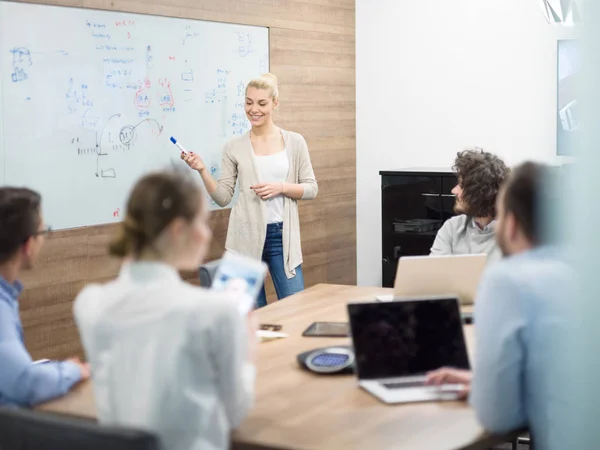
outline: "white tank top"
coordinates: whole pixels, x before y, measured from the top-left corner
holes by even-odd
[[[263,183],[281,183],[286,181],[289,169],[289,163],[286,149],[272,155],[262,156],[258,156],[254,155],[258,171],[259,180]],[[265,219],[267,223],[277,223],[283,221],[283,211],[284,199],[282,194],[264,201],[266,202],[266,215]]]

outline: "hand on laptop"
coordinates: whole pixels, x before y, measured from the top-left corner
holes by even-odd
[[[459,399],[465,399],[468,397],[470,390],[470,386],[472,378],[472,372],[468,370],[449,368],[440,368],[440,369],[427,373],[427,383],[432,385],[453,384],[464,384],[465,386],[464,390],[459,393]]]

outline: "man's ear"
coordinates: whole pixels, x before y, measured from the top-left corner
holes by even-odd
[[[33,237],[29,237],[22,245],[19,250],[23,255],[28,257],[31,256],[33,242],[31,241],[35,238]]]

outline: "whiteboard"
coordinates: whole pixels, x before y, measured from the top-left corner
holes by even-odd
[[[172,135],[188,149],[200,154],[214,176],[219,176],[223,145],[233,137],[244,133],[250,128],[244,110],[244,89],[249,80],[269,70],[269,43],[268,28],[85,9],[2,2],[0,9],[0,185],[28,186],[42,193],[45,221],[56,230],[114,222],[123,220],[127,196],[136,180],[148,171],[187,166],[179,158],[180,151],[168,140]],[[209,198],[212,210],[218,207]]]

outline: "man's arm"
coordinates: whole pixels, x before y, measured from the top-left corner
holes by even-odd
[[[476,330],[476,339],[477,345],[470,401],[476,412],[477,417],[486,430],[497,433],[502,433],[522,427],[526,422],[523,379],[526,349],[524,339],[526,320],[521,289],[509,271],[511,265],[504,264],[491,268],[486,274],[480,285],[475,304]]]
[[[76,383],[82,378],[81,368],[77,364],[70,362],[49,362],[37,364],[33,364],[31,357],[22,343],[13,319],[13,314],[6,305],[0,304],[0,359],[2,368],[0,372],[0,393],[10,401],[23,406],[30,406],[64,395]]]
[[[447,220],[438,231],[435,239],[430,251],[430,256],[452,255],[452,225],[450,220]]]

